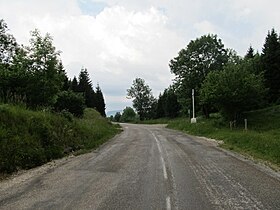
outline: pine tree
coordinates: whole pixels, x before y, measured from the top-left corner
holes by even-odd
[[[262,60],[264,71],[265,83],[267,88],[269,88],[268,97],[269,102],[272,103],[279,101],[280,97],[280,45],[279,38],[275,30],[273,28],[272,31],[268,33],[263,49],[262,54]]]
[[[74,92],[78,92],[78,82],[76,77],[75,75],[71,83],[71,90]]]
[[[78,91],[79,92],[83,93],[83,94],[85,98],[85,103],[87,107],[94,108],[95,106],[95,93],[92,87],[92,83],[89,76],[87,69],[81,69],[79,76]]]
[[[245,56],[245,59],[250,59],[254,58],[255,54],[254,53],[254,48],[253,50],[252,46],[250,46]]]
[[[70,89],[71,81],[69,81],[68,76],[67,78],[66,72],[63,65],[61,61],[60,61],[58,65],[58,70],[61,75],[62,75],[63,79],[63,83],[62,90],[65,91],[69,90]]]
[[[99,85],[98,84],[96,88],[95,99],[95,107],[98,112],[103,116],[105,117],[106,115],[105,110],[106,108],[104,99],[103,94],[101,90]]]

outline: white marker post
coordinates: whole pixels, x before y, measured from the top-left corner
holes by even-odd
[[[193,113],[193,118],[191,119],[191,123],[196,123],[197,121],[195,117],[195,103],[194,99],[195,101],[194,93],[194,89],[192,89],[192,99]]]

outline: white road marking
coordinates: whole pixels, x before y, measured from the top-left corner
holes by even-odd
[[[157,145],[160,155],[162,165],[163,169],[164,178],[166,179],[168,178],[167,173],[166,167],[163,157],[163,153],[161,147],[161,146],[158,139],[157,138],[154,134],[153,132],[152,134],[153,136],[156,141]]]
[[[171,210],[171,205],[170,198],[169,195],[166,199],[166,208],[167,210]]]

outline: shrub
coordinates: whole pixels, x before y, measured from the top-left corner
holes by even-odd
[[[75,116],[80,117],[83,115],[85,107],[85,103],[84,98],[82,95],[75,93],[71,91],[64,91],[60,93],[59,92],[57,100],[54,106],[55,110],[61,112],[64,110],[65,110],[71,113]]]

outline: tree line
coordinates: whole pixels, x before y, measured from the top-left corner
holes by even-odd
[[[195,91],[196,111],[200,112],[207,118],[214,112],[220,112],[225,120],[236,121],[241,119],[244,112],[276,104],[280,104],[280,37],[273,28],[267,35],[261,53],[257,52],[250,46],[245,56],[240,56],[232,49],[227,49],[217,35],[209,34],[193,40],[172,59],[169,64],[171,72],[175,75],[174,83],[155,99],[152,94],[152,91],[142,78],[136,78],[131,87],[127,91],[127,96],[133,99],[133,106],[137,112],[141,120],[168,117],[170,118],[180,116],[190,115],[192,106],[191,99],[193,88]]]
[[[48,33],[43,37],[37,29],[31,32],[31,36],[29,46],[19,45],[13,35],[9,33],[9,30],[4,20],[0,20],[0,102],[5,103],[20,104],[32,109],[49,109],[60,112],[65,111],[69,112],[76,116],[82,116],[85,107],[89,107],[94,108],[101,113],[102,116],[105,116],[105,103],[102,91],[99,85],[94,89],[88,73],[87,69],[81,69],[78,78],[74,77],[73,80],[68,78],[60,57],[61,52],[57,50],[53,44],[53,39]]]

